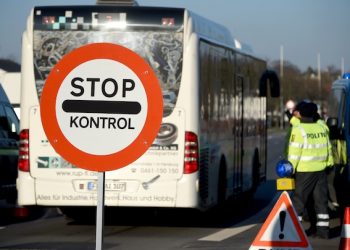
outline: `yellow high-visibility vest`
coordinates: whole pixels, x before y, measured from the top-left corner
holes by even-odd
[[[294,125],[292,129],[291,134],[289,141],[288,154],[288,159],[293,165],[294,171],[299,172],[310,172],[323,171],[326,167],[334,165],[333,164],[332,147],[329,138],[327,130],[323,124],[315,123],[302,123]]]

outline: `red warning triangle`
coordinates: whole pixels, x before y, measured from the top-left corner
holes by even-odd
[[[289,248],[298,249],[312,249],[309,243],[303,228],[298,219],[295,211],[292,205],[292,203],[287,192],[284,191],[276,203],[263,225],[249,249],[252,250],[258,250],[267,248],[273,250],[275,246],[277,250],[278,249],[291,249]]]

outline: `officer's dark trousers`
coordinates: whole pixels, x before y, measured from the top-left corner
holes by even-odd
[[[312,227],[316,227],[317,233],[321,235],[326,235],[329,231],[329,225],[328,202],[328,196],[327,177],[325,171],[321,171],[317,172],[297,172],[295,175],[295,190],[294,194],[292,198],[293,204],[299,218],[301,219],[305,210],[308,200],[313,198],[314,202],[314,206],[317,218],[316,225],[311,225]]]

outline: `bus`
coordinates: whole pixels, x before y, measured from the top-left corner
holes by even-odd
[[[64,214],[74,216],[82,213],[81,209],[97,205],[97,172],[81,169],[71,164],[56,153],[45,136],[40,117],[40,98],[46,78],[57,62],[69,52],[87,44],[103,42],[121,45],[134,51],[147,61],[157,75],[163,94],[163,118],[157,137],[145,154],[128,166],[105,173],[105,207],[116,207],[193,208],[200,211],[207,210],[241,195],[252,194],[266,177],[267,124],[266,119],[267,96],[279,97],[279,84],[277,75],[268,69],[265,61],[257,57],[243,44],[233,38],[228,29],[186,9],[174,8],[130,6],[97,6],[77,6],[35,7],[29,17],[22,41],[21,114],[20,150],[17,185],[19,205],[59,207]],[[97,77],[98,72],[90,72]]]

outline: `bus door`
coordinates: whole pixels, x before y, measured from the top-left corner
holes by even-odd
[[[242,75],[237,75],[235,79],[234,90],[235,101],[234,102],[234,107],[235,113],[233,133],[234,135],[234,164],[233,183],[233,187],[234,193],[241,191],[242,185],[242,181],[243,147],[243,85],[244,79]]]

